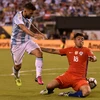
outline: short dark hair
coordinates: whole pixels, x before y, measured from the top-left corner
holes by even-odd
[[[25,4],[24,7],[25,8],[31,10],[36,10],[36,7],[30,2],[29,2]]]
[[[77,33],[74,35],[74,39],[79,36],[85,37],[84,36],[82,33]]]

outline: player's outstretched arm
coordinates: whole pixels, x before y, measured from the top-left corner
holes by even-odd
[[[33,37],[39,37],[39,35],[34,33],[35,32],[30,31],[25,25],[21,24],[17,25],[27,34]],[[40,35],[40,37],[41,37],[41,36]]]
[[[35,34],[31,31],[24,25],[22,24],[17,25],[27,34],[33,37],[34,37]]]
[[[40,47],[42,48],[40,49],[44,52],[50,53],[53,54],[59,54],[60,56],[60,53],[58,49],[45,48]]]
[[[43,33],[33,24],[31,24],[31,29],[35,31],[33,32],[40,34],[43,39],[47,39]]]

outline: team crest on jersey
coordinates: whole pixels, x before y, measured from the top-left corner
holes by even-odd
[[[75,55],[79,54],[78,53],[78,51],[75,51]]]
[[[83,53],[82,50],[81,52],[80,50],[79,55],[81,55],[82,57]]]

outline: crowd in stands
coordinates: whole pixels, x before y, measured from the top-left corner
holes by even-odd
[[[13,24],[12,23],[12,19],[14,15],[17,11],[19,11],[23,9],[23,5],[28,2],[32,2],[36,7],[37,8],[36,17],[38,14],[38,18],[39,16],[43,16],[44,20],[48,19],[51,16],[76,16],[74,17],[81,16],[100,16],[100,0],[0,0],[0,25],[2,26],[6,24],[7,25]]]
[[[12,25],[12,19],[15,14],[17,11],[21,11],[23,8],[24,4],[28,2],[32,2],[35,6],[37,9],[37,10],[34,15],[34,18],[39,19],[41,20],[41,17],[43,21],[44,20],[50,20],[51,18],[51,20],[56,16],[63,16],[72,17],[70,16],[79,17],[84,17],[84,16],[88,17],[93,16],[93,17],[100,16],[100,0],[0,0],[0,26],[8,25]],[[50,34],[50,35],[47,33],[49,39],[52,39],[57,37],[58,38],[62,38],[58,35],[58,31],[56,34]],[[43,23],[42,25],[40,20],[39,26],[40,24],[40,29],[42,32],[44,28]],[[69,36],[66,37],[69,39]],[[62,36],[62,37],[66,38],[63,36]]]

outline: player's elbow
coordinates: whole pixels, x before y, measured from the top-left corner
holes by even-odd
[[[29,30],[27,28],[23,26],[22,29],[25,33],[26,32]]]

